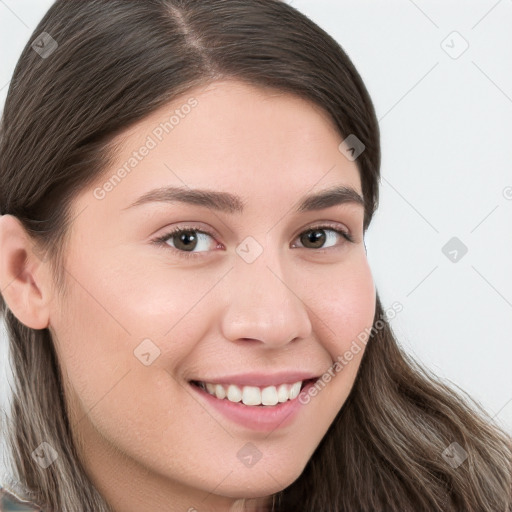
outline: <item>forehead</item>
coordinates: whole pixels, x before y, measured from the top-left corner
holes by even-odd
[[[312,188],[323,189],[342,184],[360,191],[360,178],[356,163],[347,159],[338,149],[342,138],[330,116],[319,106],[295,95],[272,89],[263,89],[233,80],[225,80],[196,88],[177,98],[119,135],[114,142],[117,148],[113,164],[94,186],[101,186],[112,178],[108,193],[111,204],[124,207],[152,188],[160,186],[173,186],[208,189],[230,192],[252,199],[282,200],[289,195],[294,201]]]

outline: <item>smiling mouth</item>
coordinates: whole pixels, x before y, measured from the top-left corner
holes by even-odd
[[[256,387],[258,386],[240,386],[233,384],[222,384],[210,383],[199,381],[190,381],[191,384],[220,400],[226,400],[235,403],[241,403],[248,406],[258,406],[262,407],[269,406],[274,406],[288,401],[295,400],[304,387],[311,383],[316,382],[318,378],[307,379],[290,384],[283,384],[276,386]]]

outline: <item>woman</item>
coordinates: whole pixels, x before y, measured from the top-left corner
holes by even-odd
[[[444,385],[400,350],[387,320],[401,310],[399,302],[384,310],[372,281],[363,238],[377,206],[380,162],[379,130],[372,102],[353,64],[335,41],[296,9],[278,0],[57,0],[35,31],[16,68],[4,110],[0,146],[0,284],[16,385],[7,433],[14,475],[7,488],[13,487],[45,511],[370,511],[511,511],[511,441],[478,406]]]

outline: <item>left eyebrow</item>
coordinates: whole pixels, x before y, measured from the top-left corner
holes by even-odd
[[[170,203],[179,202],[204,207],[218,211],[233,214],[240,214],[244,212],[245,201],[238,196],[226,192],[214,191],[206,189],[193,189],[177,187],[162,187],[151,190],[140,197],[134,202],[122,210],[153,202],[165,202]],[[296,209],[297,213],[320,210],[337,205],[348,203],[356,204],[365,207],[364,199],[355,189],[345,186],[337,186],[329,189],[302,197],[299,201]]]

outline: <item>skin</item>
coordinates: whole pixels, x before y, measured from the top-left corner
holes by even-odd
[[[16,218],[5,215],[0,220],[0,284],[9,308],[25,325],[36,329],[49,328],[55,341],[73,431],[87,474],[116,511],[222,511],[243,509],[252,510],[297,479],[351,391],[364,349],[301,410],[293,423],[268,434],[244,428],[197,402],[187,382],[193,376],[219,376],[258,370],[266,373],[283,369],[326,372],[339,355],[343,355],[357,335],[372,326],[375,310],[375,289],[363,241],[363,207],[352,202],[313,212],[295,214],[293,210],[300,197],[338,185],[350,186],[362,194],[358,168],[337,149],[343,138],[323,109],[295,96],[227,80],[191,91],[118,136],[116,163],[73,201],[75,217],[66,254],[66,301],[53,286],[47,263],[35,256],[30,239]],[[192,205],[156,202],[125,209],[148,190],[167,185],[231,192],[245,200],[245,212],[232,214]],[[102,201],[93,194],[146,140],[153,129],[193,96],[199,103]],[[175,228],[190,226],[216,234],[198,241],[195,259],[177,255],[178,236],[159,246],[151,241]],[[329,229],[323,251],[299,236],[324,220],[353,235],[353,244]],[[237,254],[236,247],[249,235],[259,242],[263,251],[250,265]],[[135,348],[147,337],[160,349],[160,355],[147,367],[134,354]],[[249,441],[263,454],[257,464],[246,468],[236,454]]]

